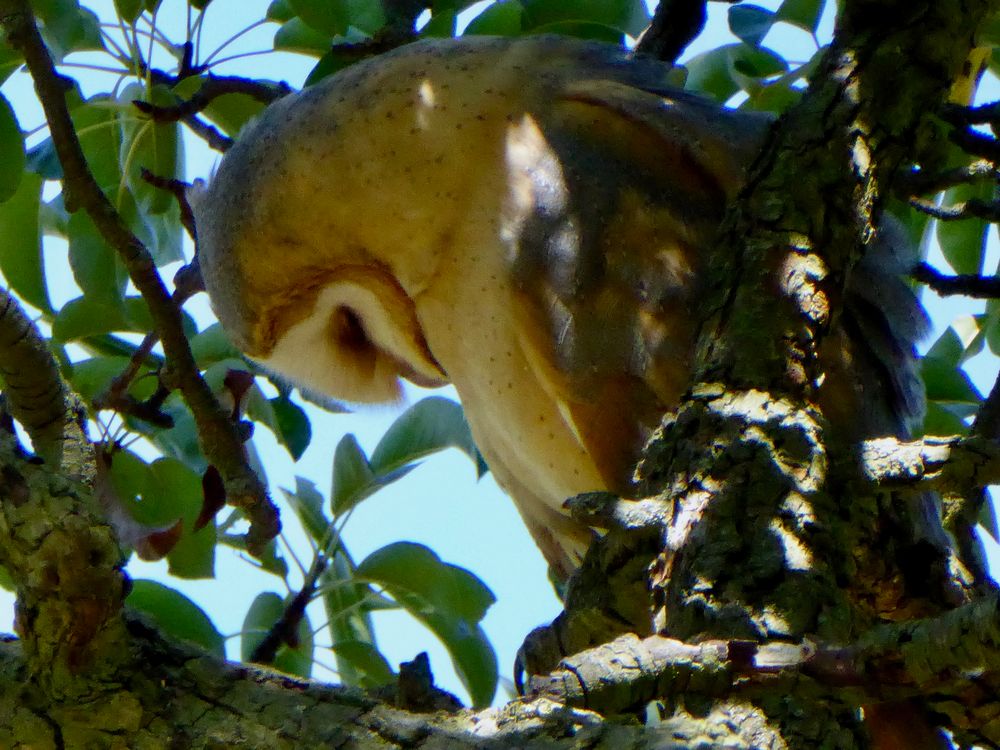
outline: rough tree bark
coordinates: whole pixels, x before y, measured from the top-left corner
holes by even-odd
[[[10,431],[0,430],[0,559],[18,585],[18,638],[0,642],[0,748],[302,747],[865,747],[856,707],[876,700],[921,697],[963,741],[1000,746],[998,606],[977,559],[964,548],[955,564],[971,572],[960,588],[965,603],[912,594],[902,586],[906,563],[883,528],[906,504],[874,482],[881,478],[909,488],[954,475],[963,490],[998,474],[995,442],[947,443],[963,459],[956,464],[941,456],[941,444],[869,444],[858,463],[825,443],[823,415],[812,407],[819,345],[837,312],[839,293],[897,171],[907,162],[933,163],[933,119],[973,47],[976,28],[1000,6],[997,0],[845,0],[839,29],[805,99],[783,118],[723,232],[734,259],[719,275],[712,316],[704,328],[690,397],[666,420],[642,468],[652,498],[641,502],[577,507],[612,526],[569,592],[570,612],[551,630],[579,649],[618,635],[607,614],[627,612],[632,623],[646,615],[669,638],[627,636],[566,661],[551,678],[532,682],[535,695],[496,711],[418,714],[357,691],[309,684],[250,667],[229,665],[165,641],[154,629],[122,613],[128,583],[113,531],[103,519],[92,459],[79,449],[73,405],[54,368],[36,366],[44,347],[13,299],[4,300],[0,344],[8,397],[22,422],[40,398],[48,416],[29,428],[43,462],[25,457]],[[652,726],[559,705],[552,697],[614,715],[658,696],[666,701],[665,719]],[[21,0],[1,0],[0,19],[12,40],[30,49],[30,10]],[[44,63],[25,53],[44,100],[63,95],[44,78]],[[41,387],[27,398],[15,385],[31,372]],[[779,306],[762,288],[783,290]]]

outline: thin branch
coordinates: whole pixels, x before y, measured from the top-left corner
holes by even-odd
[[[903,199],[908,201],[914,196],[937,193],[952,187],[987,179],[997,181],[1000,177],[1000,172],[994,164],[987,160],[979,159],[968,165],[934,174],[929,174],[919,171],[904,173],[897,177],[894,186],[894,191]]]
[[[230,138],[221,133],[218,129],[197,117],[192,117],[185,119],[185,123],[194,133],[200,137],[214,150],[224,153],[232,146],[234,141]]]
[[[68,210],[85,209],[107,242],[120,254],[133,282],[147,303],[167,357],[171,378],[181,390],[195,417],[203,450],[209,462],[217,467],[225,479],[228,501],[243,510],[251,524],[247,539],[248,549],[257,553],[280,529],[277,512],[260,480],[248,465],[236,426],[232,424],[200,374],[189,348],[183,329],[180,311],[165,288],[148,250],[132,232],[98,185],[89,169],[69,114],[65,97],[66,81],[57,72],[36,26],[33,14],[26,0],[0,0],[0,21],[7,32],[9,42],[21,51],[34,81],[64,173],[64,193]]]
[[[1000,142],[995,138],[970,129],[957,128],[950,133],[950,139],[968,153],[988,159],[995,163],[1000,162]]]
[[[199,89],[187,100],[172,106],[159,106],[140,100],[133,101],[134,106],[157,122],[172,122],[184,120],[202,111],[218,97],[228,94],[243,94],[263,103],[268,104],[291,93],[293,89],[284,83],[264,84],[244,78],[234,76],[224,77],[209,75]]]
[[[706,6],[708,0],[661,0],[649,26],[640,36],[634,51],[635,55],[646,56],[673,63],[678,59],[685,49],[703,30],[707,16]]]
[[[951,104],[943,108],[943,114],[944,118],[956,124],[972,125],[977,124],[989,124],[1000,122],[1000,100],[981,105],[969,107]]]
[[[921,263],[913,269],[910,275],[915,280],[925,284],[936,293],[942,296],[960,295],[973,298],[982,299],[1000,298],[1000,277],[995,276],[987,277],[975,274],[945,275],[926,263]]]
[[[909,202],[912,207],[936,219],[943,221],[954,221],[975,218],[983,219],[990,222],[1000,222],[1000,202],[991,201],[973,200],[958,203],[947,207],[939,206],[933,201],[922,198],[911,198]]]
[[[314,597],[318,581],[328,565],[327,558],[318,553],[299,591],[291,598],[282,615],[272,626],[264,638],[254,649],[249,660],[254,663],[268,665],[273,664],[280,646],[286,644],[294,647],[298,643],[298,628],[303,619],[307,605]]]

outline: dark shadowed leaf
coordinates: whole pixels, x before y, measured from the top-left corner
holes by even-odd
[[[272,592],[262,592],[255,598],[247,612],[243,624],[241,642],[241,660],[249,661],[254,651],[267,635],[270,630],[284,614],[286,603],[281,597]],[[282,644],[278,649],[273,666],[281,671],[303,677],[309,677],[311,673],[314,646],[311,627],[306,614],[297,625],[297,644]]]
[[[815,33],[817,27],[823,11],[826,0],[784,0],[777,12],[777,20],[783,21],[796,26],[810,33]]]
[[[298,461],[309,445],[312,437],[311,424],[304,410],[288,398],[279,396],[270,400],[276,421],[278,439],[287,449],[294,460]]]
[[[21,181],[25,166],[26,158],[23,138],[14,112],[7,100],[0,94],[0,204],[6,201],[14,195]]]
[[[955,221],[939,221],[937,225],[937,237],[943,254],[951,267],[959,274],[976,274],[981,272],[985,255],[989,224],[983,219],[974,218]],[[963,185],[950,189],[943,196],[943,206],[950,206],[970,200],[988,201],[992,199],[993,186],[987,183]]]
[[[47,312],[52,310],[48,295],[42,257],[41,238],[39,228],[39,209],[42,179],[36,175],[25,172],[13,196],[0,205],[0,262],[0,269],[9,287],[27,302],[40,310]]]
[[[344,684],[362,687],[377,687],[391,680],[392,672],[378,650],[370,612],[374,609],[385,608],[384,598],[377,594],[367,582],[357,580],[355,566],[347,550],[341,542],[320,579],[324,606],[329,622],[328,627],[340,678]],[[345,647],[345,655],[338,650],[342,644],[352,644]],[[363,659],[357,659],[364,651],[369,655]]]
[[[433,551],[419,544],[400,542],[375,551],[358,565],[357,576],[380,586],[437,635],[450,653],[456,670],[469,692],[475,707],[489,705],[495,692],[497,680],[496,656],[479,623],[496,598],[480,580],[467,570],[443,562]]]
[[[202,609],[190,599],[176,590],[154,581],[140,579],[133,581],[132,589],[126,601],[127,606],[148,616],[160,631],[168,635],[200,646],[219,658],[224,658],[224,639]]]
[[[776,19],[775,13],[756,5],[740,5],[731,6],[728,13],[728,21],[731,32],[742,41],[752,47],[758,47],[771,28]]]
[[[464,32],[465,35],[479,35],[516,36],[522,33],[523,25],[524,10],[520,2],[516,0],[503,0],[488,6],[468,24]]]
[[[284,489],[282,491],[303,527],[317,545],[327,545],[330,540],[330,529],[331,523],[323,511],[324,499],[313,482],[305,478],[296,476],[296,487],[294,492]]]

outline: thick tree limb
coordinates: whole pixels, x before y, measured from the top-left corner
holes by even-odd
[[[33,14],[25,0],[1,0],[0,19],[11,43],[20,50],[32,75],[64,173],[64,187],[67,209],[84,208],[104,238],[121,256],[133,282],[146,301],[161,339],[172,377],[195,416],[202,448],[209,462],[218,468],[225,480],[228,502],[242,509],[252,524],[247,539],[249,551],[255,552],[276,535],[280,527],[277,511],[260,481],[246,462],[238,433],[201,377],[188,346],[181,323],[180,311],[165,288],[148,251],[128,227],[98,185],[88,167],[67,109],[63,80],[57,72],[35,24]]]
[[[4,289],[0,289],[0,377],[12,415],[23,425],[37,454],[55,466],[62,465],[65,445],[75,448],[73,463],[80,464],[80,452],[84,443],[82,430],[79,425],[80,415],[76,414],[56,363],[39,331],[12,295]]]
[[[657,635],[641,639],[632,633],[562,660],[551,674],[531,678],[527,694],[610,715],[634,712],[650,701],[699,696],[706,698],[753,694],[763,689],[798,694],[836,692],[856,706],[930,695],[932,704],[952,718],[952,726],[972,742],[1000,745],[1000,723],[989,721],[995,700],[991,693],[1000,683],[1000,595],[995,594],[936,617],[876,627],[849,647],[823,647],[811,642],[758,644],[739,641],[707,641],[691,644]]]

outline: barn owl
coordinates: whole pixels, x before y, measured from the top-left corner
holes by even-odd
[[[667,65],[630,58],[618,48],[545,36],[515,40],[480,37],[420,42],[358,64],[272,106],[241,135],[196,206],[201,268],[215,311],[234,342],[262,365],[306,387],[355,403],[399,400],[401,378],[425,386],[454,383],[478,445],[501,486],[510,494],[555,575],[564,578],[577,566],[593,532],[563,511],[567,497],[601,488],[627,496],[640,449],[662,414],[678,402],[687,381],[706,272],[713,264],[713,237],[769,127],[769,118],[722,108],[667,85]],[[866,429],[887,432],[921,410],[910,342],[920,321],[906,286],[893,279],[887,264],[870,263],[852,296],[864,315],[845,315],[849,325],[868,327],[864,336],[833,336],[840,373],[852,394],[838,400],[851,415],[861,413],[860,387],[881,389],[885,407],[871,406]],[[900,309],[896,318],[885,318],[879,310]]]

